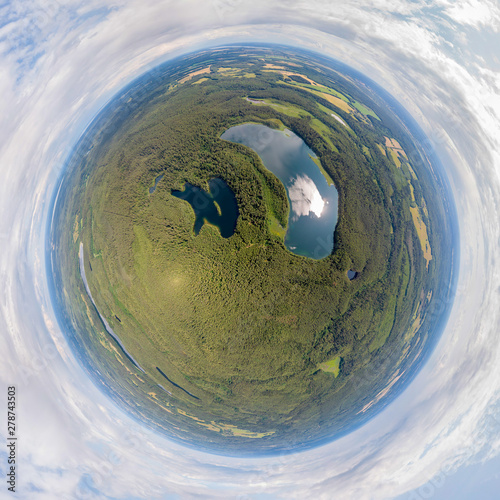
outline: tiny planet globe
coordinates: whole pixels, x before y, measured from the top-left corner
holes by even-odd
[[[421,137],[398,104],[362,74],[322,56],[290,47],[253,45],[220,47],[177,58],[149,71],[120,91],[94,119],[70,155],[55,196],[48,257],[55,309],[70,346],[96,385],[136,420],[177,442],[213,453],[248,456],[300,451],[329,442],[359,427],[393,400],[414,376],[437,341],[451,288],[453,264],[449,197],[439,170],[421,143]]]

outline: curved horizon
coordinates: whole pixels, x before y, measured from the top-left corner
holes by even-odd
[[[394,498],[401,500],[416,498],[493,498],[498,485],[500,415],[498,259],[500,184],[500,115],[498,67],[492,47],[498,45],[499,8],[488,1],[473,9],[467,1],[433,3],[403,1],[366,3],[352,0],[334,7],[320,0],[311,9],[301,2],[283,3],[227,1],[174,3],[126,0],[118,6],[103,2],[63,4],[40,1],[23,7],[20,1],[4,8],[9,12],[7,51],[0,56],[3,71],[0,126],[5,140],[0,148],[4,181],[0,187],[0,236],[3,248],[0,257],[0,273],[4,286],[0,293],[0,344],[4,357],[0,377],[5,386],[17,385],[19,405],[19,489],[22,499],[83,498],[148,499],[202,495],[223,498],[328,498],[332,491],[345,499]],[[443,297],[440,307],[451,311],[442,335],[411,384],[369,422],[331,443],[295,454],[255,458],[228,458],[180,446],[141,426],[92,383],[72,351],[52,309],[45,258],[47,231],[67,158],[99,111],[139,76],[166,61],[204,49],[232,43],[275,43],[313,51],[353,67],[392,95],[412,133],[426,136],[447,179],[456,205],[458,223],[456,257],[459,268],[452,269],[457,291]]]

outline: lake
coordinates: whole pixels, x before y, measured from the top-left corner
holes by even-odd
[[[227,238],[231,236],[234,232],[239,212],[237,202],[234,194],[225,181],[219,178],[214,178],[208,181],[209,187],[209,192],[191,184],[186,182],[183,191],[176,190],[172,190],[171,194],[190,203],[195,214],[194,232],[197,236],[205,221],[218,227],[222,237]]]
[[[296,254],[316,259],[321,259],[331,254],[334,245],[333,236],[338,216],[338,193],[334,185],[329,185],[325,176],[315,162],[316,156],[300,137],[289,130],[282,131],[269,128],[265,125],[248,123],[231,127],[221,135],[221,139],[245,145],[257,153],[265,167],[277,176],[285,186],[290,206],[290,212],[284,242],[287,249]]]

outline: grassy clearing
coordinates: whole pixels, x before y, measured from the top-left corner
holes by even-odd
[[[398,168],[401,168],[401,162],[396,151],[392,149],[388,150],[390,151],[391,157],[393,161]]]
[[[414,170],[411,166],[410,164],[407,164],[409,170],[411,175],[412,176],[414,180],[418,180],[416,174]]]
[[[323,363],[321,363],[316,367],[324,372],[331,373],[336,377],[339,375],[340,369],[340,363],[342,358],[340,356],[336,356],[336,357],[330,360]]]
[[[414,188],[411,182],[411,181],[408,180],[408,184],[410,188],[411,194],[411,196],[412,202],[416,204],[416,201],[414,193]]]
[[[357,101],[354,101],[353,104],[354,107],[363,114],[367,116],[372,116],[380,121],[380,118],[371,109]]]
[[[187,75],[178,81],[179,84],[182,84],[188,81],[194,77],[199,75],[202,74],[206,74],[210,73],[210,67],[212,66],[208,66],[208,67],[195,71],[192,72]]]
[[[326,99],[331,103],[343,110],[350,113],[353,111],[352,107],[356,108],[361,113],[366,116],[372,116],[380,121],[378,116],[373,110],[359,102],[354,100],[339,92],[331,88],[310,80],[310,84],[306,84],[297,82],[293,82],[291,85],[297,86],[309,91],[316,92],[320,92],[323,94],[327,94],[336,99]],[[345,102],[345,105],[340,104],[337,99]],[[289,84],[289,82],[284,82]]]
[[[331,150],[337,153],[339,152],[337,148],[333,143],[330,137],[330,129],[321,121],[314,117],[311,121],[311,126],[327,143],[330,146]]]
[[[246,100],[252,104],[257,105],[269,106],[279,112],[291,117],[300,118],[298,117],[312,116],[307,112],[301,108],[289,103],[277,101],[270,99],[267,100],[263,99],[251,99],[246,96]]]
[[[420,206],[422,210],[422,211],[427,219],[429,218],[429,213],[427,207],[427,205],[424,198],[422,196]]]
[[[335,184],[333,180],[330,175],[324,168],[321,163],[320,159],[316,156],[315,157],[310,155],[310,157],[312,160],[318,167],[324,176],[326,180],[328,185],[330,186]]]
[[[77,239],[78,241],[79,233],[78,215],[79,214],[75,215],[75,221],[73,231],[73,243],[76,243]]]
[[[319,103],[317,103],[318,107],[329,116],[331,116],[334,118],[348,129],[352,132],[352,130],[348,124],[338,115],[328,108]]]
[[[234,425],[228,424],[215,424],[213,421],[212,424],[216,425],[220,428],[222,432],[227,432],[235,436],[254,439],[262,438],[274,434],[275,431],[261,432],[253,432],[248,430],[240,429]]]
[[[271,233],[272,234],[278,237],[283,241],[286,233],[286,227],[285,229],[271,213],[268,218],[268,223],[269,229]]]
[[[412,216],[413,222],[417,232],[421,247],[426,263],[426,268],[428,269],[430,261],[433,259],[432,254],[428,236],[426,224],[423,221],[418,207],[410,207],[410,211]]]
[[[302,67],[302,65],[300,64],[295,63],[288,61],[276,61],[279,63],[286,64],[287,66],[298,67]]]
[[[348,103],[341,99],[328,93],[315,91],[317,90],[305,89],[309,92],[319,97],[324,99],[340,109],[348,113],[353,113],[353,109]]]
[[[406,154],[398,141],[394,138],[390,138],[386,136],[385,138],[386,140],[386,146],[388,147],[399,151],[407,158]]]
[[[264,66],[264,68],[271,69],[275,69],[286,70],[286,67],[282,66],[278,66],[270,63],[266,63]]]
[[[197,85],[209,80],[208,78],[202,78],[192,83],[192,85]]]
[[[272,69],[263,69],[263,71],[275,72],[281,74],[285,76],[296,76],[301,78],[307,81],[312,85],[314,86],[318,86],[318,84],[305,75],[303,74],[298,73],[289,71],[276,70]]]
[[[258,439],[272,435],[276,431],[260,432],[256,432],[239,428],[235,425],[219,423],[212,421],[209,423],[180,409],[179,408],[178,413],[185,417],[192,419],[199,425],[211,431],[228,435],[246,438],[249,439]]]
[[[406,333],[404,337],[404,342],[406,343],[410,341],[412,339],[419,329],[422,323],[422,318],[421,314],[417,314],[413,319],[410,327]]]
[[[246,68],[230,67],[219,67],[216,73],[220,76],[238,78],[255,78],[256,74],[252,72],[244,70]]]
[[[312,84],[306,84],[298,82],[280,82],[293,86],[302,88],[306,90],[310,90],[319,91],[336,97],[348,103],[350,102],[349,98],[342,93],[324,85],[321,85],[315,82]]]
[[[386,148],[390,151],[393,160],[399,169],[401,166],[401,162],[400,157],[408,162],[408,158],[405,151],[404,151],[399,143],[396,139],[385,136],[385,144]],[[412,168],[409,166],[410,170]]]

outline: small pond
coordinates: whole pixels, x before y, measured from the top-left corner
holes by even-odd
[[[197,236],[205,221],[218,227],[222,237],[227,238],[231,236],[234,232],[239,212],[237,202],[234,194],[225,181],[219,178],[213,178],[208,182],[209,186],[209,192],[191,184],[186,182],[183,191],[176,190],[172,190],[171,194],[176,197],[187,201],[192,207],[195,214],[194,232]]]

